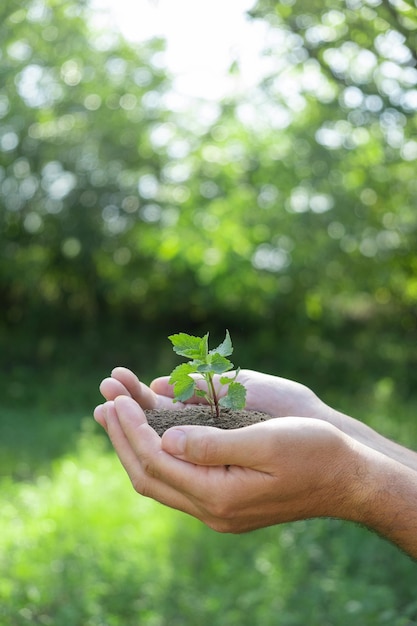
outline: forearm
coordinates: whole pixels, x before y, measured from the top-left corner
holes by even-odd
[[[363,453],[364,459],[357,474],[357,488],[356,492],[359,496],[353,511],[352,519],[363,524],[397,545],[411,556],[417,559],[417,473],[405,465],[389,458],[385,455],[369,450]]]
[[[367,446],[404,465],[417,472],[417,453],[399,444],[392,441],[381,435],[371,428],[363,423],[349,416],[327,407],[326,416],[326,421],[328,421],[354,439]]]

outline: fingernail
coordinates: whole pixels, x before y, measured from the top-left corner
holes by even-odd
[[[185,433],[181,430],[174,428],[165,432],[163,436],[163,447],[166,452],[175,456],[181,455],[185,452],[186,442],[186,437]]]

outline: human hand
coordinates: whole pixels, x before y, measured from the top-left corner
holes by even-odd
[[[209,427],[183,426],[168,430],[161,439],[147,423],[144,413],[135,401],[124,395],[97,408],[95,417],[106,429],[115,449],[137,492],[194,516],[217,531],[238,533],[274,524],[318,516],[331,516],[349,519],[349,511],[357,509],[355,484],[360,458],[355,448],[356,443],[331,425],[319,420],[296,417],[271,420],[241,429],[226,431]]]
[[[113,400],[117,397],[123,395],[131,397],[140,405],[143,410],[148,409],[172,408],[174,405],[173,398],[173,394],[163,393],[156,389],[155,390],[141,382],[135,374],[129,369],[122,367],[116,367],[111,371],[111,376],[104,379],[100,385],[100,391],[106,400]],[[176,408],[183,408],[183,403],[175,403]]]
[[[322,420],[334,426],[353,439],[417,471],[417,453],[389,440],[365,424],[328,406],[309,388],[297,382],[251,370],[241,370],[237,378],[246,388],[246,409],[257,410],[275,417],[282,417],[294,415]],[[118,367],[113,370],[110,378],[104,379],[100,386],[103,396],[110,401],[121,395],[130,396],[144,409],[152,409],[169,408],[184,409],[191,403],[202,403],[202,397],[192,397],[186,404],[173,402],[173,387],[168,383],[170,377],[166,376],[155,379],[149,387],[139,381],[135,374],[126,368]],[[219,378],[217,375],[214,380],[220,398],[225,392],[225,387],[219,384]],[[97,407],[95,414],[97,421],[104,425],[101,415],[102,407]]]
[[[236,380],[244,385],[246,389],[246,409],[260,411],[275,417],[282,417],[290,415],[296,415],[302,417],[314,417],[325,419],[329,409],[309,388],[299,383],[279,377],[245,369],[240,371]],[[100,391],[107,400],[114,400],[117,396],[126,395],[132,397],[144,409],[176,408],[177,409],[186,408],[186,404],[173,401],[173,387],[169,383],[169,377],[165,376],[155,379],[149,387],[140,381],[134,373],[125,368],[117,367],[111,372],[111,377],[103,380],[100,386]],[[219,398],[226,393],[226,388],[219,383],[220,376],[215,375],[214,381]],[[187,404],[202,403],[202,397],[192,397]],[[233,377],[234,372],[228,374]]]
[[[117,367],[101,385],[101,391],[109,401],[97,407],[94,413],[95,418],[106,430],[120,459],[139,493],[194,516],[217,531],[238,533],[274,524],[312,517],[330,516],[355,521],[370,527],[400,546],[406,552],[417,559],[417,453],[389,440],[360,422],[327,406],[307,387],[284,379],[246,370],[239,373],[240,381],[247,386],[247,408],[262,410],[278,417],[298,413],[298,417],[273,419],[241,429],[227,431],[208,427],[182,426],[166,431],[161,439],[147,423],[143,408],[168,408],[173,406],[172,390],[167,377],[158,378],[148,387],[142,384],[131,371]],[[183,404],[177,403],[176,408],[186,408]]]

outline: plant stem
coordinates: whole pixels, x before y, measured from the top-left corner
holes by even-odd
[[[212,407],[214,404],[216,416],[218,419],[220,416],[219,404],[218,400],[213,381],[213,378],[209,373],[207,379],[208,377],[209,394],[208,394],[212,401],[211,403]]]

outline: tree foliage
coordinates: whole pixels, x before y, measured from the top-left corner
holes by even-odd
[[[58,305],[84,315],[95,315],[101,303],[112,299],[112,281],[121,279],[120,268],[132,260],[133,267],[138,269],[133,253],[123,245],[125,235],[139,221],[142,227],[136,231],[135,247],[141,249],[141,239],[146,237],[149,227],[146,219],[149,190],[161,169],[161,160],[151,143],[152,127],[164,120],[163,96],[167,85],[166,78],[158,63],[160,42],[133,49],[114,33],[94,31],[88,26],[86,9],[80,1],[51,2],[22,2],[17,9],[3,6],[1,25],[2,46],[0,112],[1,116],[0,163],[1,193],[1,227],[2,237],[0,274],[4,300],[10,306],[9,315],[18,319],[24,307]]]
[[[417,68],[417,10],[411,0],[321,0],[259,0],[251,15],[270,24],[265,53],[270,69],[254,90],[217,103],[187,101],[172,89],[163,64],[163,42],[155,40],[139,46],[128,44],[115,33],[96,29],[88,19],[88,4],[74,0],[24,0],[17,6],[9,2],[0,9],[0,285],[5,322],[14,324],[49,314],[96,321],[109,314],[133,311],[138,319],[156,323],[168,315],[181,318],[181,326],[226,320],[244,329],[253,323],[261,333],[275,332],[300,340],[315,355],[330,356],[324,336],[336,332],[349,343],[359,327],[369,333],[387,333],[395,338],[415,337],[417,301]],[[404,359],[389,342],[382,342],[391,358]]]
[[[415,263],[417,212],[417,180],[415,175],[417,156],[417,71],[416,66],[417,34],[417,12],[412,3],[352,0],[335,2],[272,2],[260,0],[254,14],[270,21],[275,36],[269,52],[275,60],[280,50],[278,69],[264,81],[264,90],[270,100],[278,101],[286,109],[300,111],[289,125],[289,152],[294,147],[296,154],[291,169],[297,180],[289,194],[291,211],[304,213],[303,224],[309,223],[306,213],[323,213],[323,224],[317,226],[314,248],[326,275],[311,288],[312,308],[319,314],[320,302],[342,304],[336,297],[338,283],[346,295],[344,307],[359,312],[366,303],[373,308],[387,305],[409,307],[415,311],[416,300]],[[328,200],[314,201],[316,192],[327,195]],[[320,241],[319,230],[325,227],[325,236]],[[303,148],[297,149],[297,138]]]

